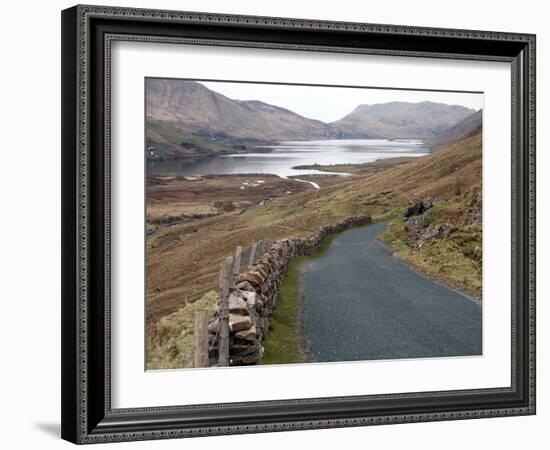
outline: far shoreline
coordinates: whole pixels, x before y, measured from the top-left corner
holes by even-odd
[[[146,164],[150,163],[170,161],[200,161],[213,158],[231,156],[244,156],[255,153],[271,153],[280,148],[291,143],[301,143],[343,141],[364,141],[378,140],[392,142],[397,142],[418,141],[420,146],[425,146],[428,151],[427,154],[431,154],[433,150],[428,138],[388,138],[378,137],[374,138],[370,137],[349,137],[337,137],[330,139],[311,139],[276,141],[272,142],[268,141],[251,145],[243,145],[240,147],[229,148],[216,152],[208,152],[185,155],[163,156],[151,156],[147,151]]]

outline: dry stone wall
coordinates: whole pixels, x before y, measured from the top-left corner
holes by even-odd
[[[269,327],[270,317],[277,300],[280,288],[287,270],[289,259],[298,256],[309,256],[315,253],[324,239],[328,236],[353,227],[370,224],[371,216],[357,215],[336,224],[321,227],[317,233],[307,238],[290,238],[277,241],[260,256],[256,263],[234,279],[230,287],[228,300],[229,310],[229,365],[248,365],[260,363],[264,350],[264,343]],[[217,365],[218,359],[218,346],[221,311],[218,310],[208,326],[209,338],[209,357],[211,366]]]

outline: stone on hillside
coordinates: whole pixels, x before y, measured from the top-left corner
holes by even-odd
[[[431,210],[427,210],[420,215],[413,216],[409,217],[406,222],[406,226],[409,230],[414,231],[418,231],[426,227],[430,223],[432,215]]]
[[[230,314],[229,319],[229,325],[230,331],[235,332],[248,329],[252,326],[252,322],[250,316],[245,316],[233,314]]]
[[[429,209],[433,207],[435,204],[435,200],[431,198],[427,198],[422,201],[425,209]]]
[[[264,304],[264,302],[260,299],[259,295],[256,299],[254,306],[255,311],[260,312],[260,313],[263,312]]]
[[[248,282],[253,286],[259,286],[263,283],[264,279],[258,272],[254,271],[249,271],[239,275],[237,284],[239,284],[243,281],[247,281]]]
[[[259,270],[254,270],[250,272],[249,273],[250,276],[255,277],[260,283],[264,283],[266,280],[268,275],[267,271],[265,267],[263,267],[261,271]]]
[[[415,234],[415,237],[411,239],[408,243],[413,247],[417,249],[421,249],[426,243],[435,240],[440,239],[448,235],[455,230],[454,224],[446,223],[437,224],[430,227],[423,232]]]
[[[420,238],[425,241],[443,238],[441,237],[447,236],[450,232],[454,230],[454,226],[449,223],[438,224],[433,226],[429,228],[422,234]]]
[[[260,264],[256,265],[255,271],[258,273],[265,279],[268,277],[269,271],[269,267],[264,263],[265,264]]]
[[[249,329],[236,332],[235,336],[241,339],[252,341],[256,340],[257,337],[256,328],[253,324]]]
[[[423,214],[434,206],[434,202],[432,198],[427,198],[422,201],[415,204],[406,209],[404,216],[406,218]]]
[[[248,315],[248,307],[247,302],[233,293],[229,295],[228,304],[229,302],[229,309],[230,313],[240,314],[244,315]]]
[[[255,304],[257,300],[257,296],[256,292],[241,291],[240,294],[239,292],[241,298],[245,300],[248,305],[248,307],[254,307]]]
[[[243,282],[239,282],[236,286],[238,289],[242,291],[253,292],[255,293],[255,290],[253,286],[247,281],[241,281]]]

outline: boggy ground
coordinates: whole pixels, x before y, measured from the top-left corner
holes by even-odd
[[[262,239],[273,240],[289,236],[308,236],[316,227],[307,225],[302,228],[278,223],[279,210],[260,219],[258,213],[275,201],[282,204],[287,202],[296,203],[296,198],[305,195],[304,200],[316,191],[311,184],[270,175],[224,175],[199,177],[149,177],[147,192],[148,201],[147,216],[148,233],[147,246],[147,328],[148,340],[147,365],[149,369],[164,369],[190,366],[192,360],[193,314],[197,308],[213,311],[217,300],[216,290],[218,278],[219,264],[224,257],[233,253],[237,245],[248,247]],[[313,179],[323,188],[350,182],[349,176],[319,175]]]
[[[481,135],[480,133],[435,154],[418,158],[395,167],[373,173],[357,174],[347,177],[326,177],[334,184],[326,183],[318,190],[306,184],[291,180],[278,181],[269,192],[270,200],[254,207],[237,207],[233,210],[213,206],[216,201],[222,200],[259,202],[268,193],[258,186],[258,192],[239,188],[246,179],[268,181],[266,176],[207,177],[203,180],[189,181],[176,179],[161,185],[152,183],[147,196],[151,199],[151,222],[168,213],[163,208],[177,210],[181,206],[217,208],[216,215],[211,217],[185,218],[183,222],[170,226],[161,226],[147,239],[147,303],[149,368],[169,367],[161,359],[151,362],[151,355],[162,353],[157,338],[156,324],[161,318],[185,308],[217,288],[219,264],[223,258],[233,253],[237,245],[247,247],[261,239],[272,241],[291,236],[302,237],[312,235],[321,225],[338,222],[355,214],[367,214],[376,219],[400,217],[404,208],[429,196],[445,203],[444,221],[456,221],[458,229],[462,231],[463,218],[481,186]],[[448,267],[454,256],[460,254],[469,259],[468,252],[462,252],[461,245],[469,240],[460,238],[445,245],[447,251],[442,261],[437,254],[430,254],[430,259],[424,258],[422,251],[414,255],[437,276],[442,265]],[[390,241],[397,242],[405,237],[405,229],[397,218],[397,228]],[[171,361],[182,361],[182,356],[173,350]],[[460,274],[480,278],[480,272]],[[296,191],[285,194],[290,182]],[[273,190],[282,194],[277,197],[273,195]]]
[[[237,245],[249,246],[262,239],[272,240],[289,236],[308,235],[315,227],[294,228],[278,221],[279,216],[286,214],[277,210],[261,218],[258,212],[265,209],[273,202],[281,205],[300,203],[317,191],[311,184],[270,175],[223,175],[199,177],[168,177],[152,176],[148,178],[147,197],[147,222],[148,228],[147,251],[147,282],[148,320],[149,324],[189,303],[193,303],[216,286],[218,267],[222,258],[233,253]],[[324,189],[351,182],[351,177],[320,175],[314,179]]]
[[[292,195],[312,188],[311,185],[290,179],[285,179],[272,175],[210,175],[201,177],[183,176],[149,176],[147,180],[147,222],[152,225],[170,224],[179,221],[198,219],[221,214],[225,212],[242,211],[276,197]]]

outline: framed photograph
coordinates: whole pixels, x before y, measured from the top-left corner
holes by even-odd
[[[535,35],[523,34],[90,6],[76,6],[62,12],[62,437],[76,444],[535,414]]]

